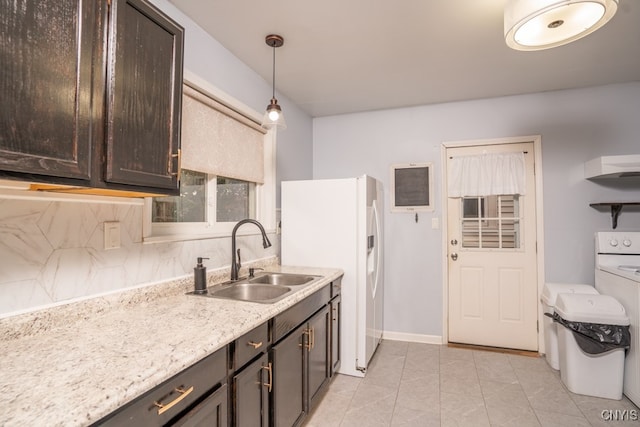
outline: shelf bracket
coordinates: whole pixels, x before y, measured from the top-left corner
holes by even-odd
[[[624,206],[640,206],[640,202],[610,202],[608,203],[591,203],[590,206],[595,208],[602,207],[609,207],[611,212],[612,224],[612,228],[615,229],[617,228],[618,218]]]
[[[617,228],[618,218],[622,210],[623,206],[623,204],[611,204],[610,209],[611,207],[612,226],[613,230]]]

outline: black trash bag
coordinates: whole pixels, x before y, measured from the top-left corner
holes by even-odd
[[[572,331],[577,343],[582,350],[589,354],[600,354],[609,351],[622,348],[629,349],[631,339],[629,326],[578,322],[569,321],[564,319],[554,312],[553,315],[545,312],[545,315],[551,317],[556,322]]]

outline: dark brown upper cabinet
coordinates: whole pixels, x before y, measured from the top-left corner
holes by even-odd
[[[109,190],[119,190],[177,195],[178,184],[184,29],[144,0],[80,0],[69,2],[49,0],[0,0],[0,91],[3,101],[0,105],[0,177]]]
[[[101,107],[92,104],[95,97],[91,89],[99,84],[100,73],[94,74],[94,64],[99,63],[102,55],[102,18],[107,5],[91,0],[73,2],[0,0],[0,90],[3,98],[0,104],[0,168],[7,171],[89,180],[91,176],[91,164],[92,132],[101,130],[94,121],[95,116],[101,113]]]
[[[178,151],[180,147],[180,121],[182,85],[183,29],[142,0],[113,0],[110,13],[107,79],[107,134],[106,181],[115,183],[148,186],[171,189],[177,188],[176,172],[178,168]]]

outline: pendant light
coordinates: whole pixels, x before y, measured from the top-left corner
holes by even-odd
[[[275,49],[282,46],[284,43],[284,38],[278,35],[273,34],[266,36],[265,42],[268,46],[272,47],[273,51],[272,89],[273,91],[271,100],[267,108],[262,122],[262,126],[268,129],[275,127],[282,129],[286,129],[286,125],[282,111],[282,110],[275,96]]]
[[[616,12],[619,0],[508,0],[504,12],[504,30],[505,40],[508,46],[516,50],[526,51],[541,50],[564,45],[579,39],[595,31],[607,23]]]

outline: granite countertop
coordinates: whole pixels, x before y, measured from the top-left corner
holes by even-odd
[[[3,341],[0,353],[0,425],[62,425],[66,426],[91,424],[138,396],[231,342],[238,337],[303,299],[341,275],[342,270],[298,267],[270,266],[266,270],[324,276],[320,280],[273,304],[263,304],[186,295],[185,291],[192,287],[192,281],[187,278],[167,284],[150,286],[141,291],[86,303],[69,304],[55,314],[44,313],[13,319],[0,319],[0,333]]]

